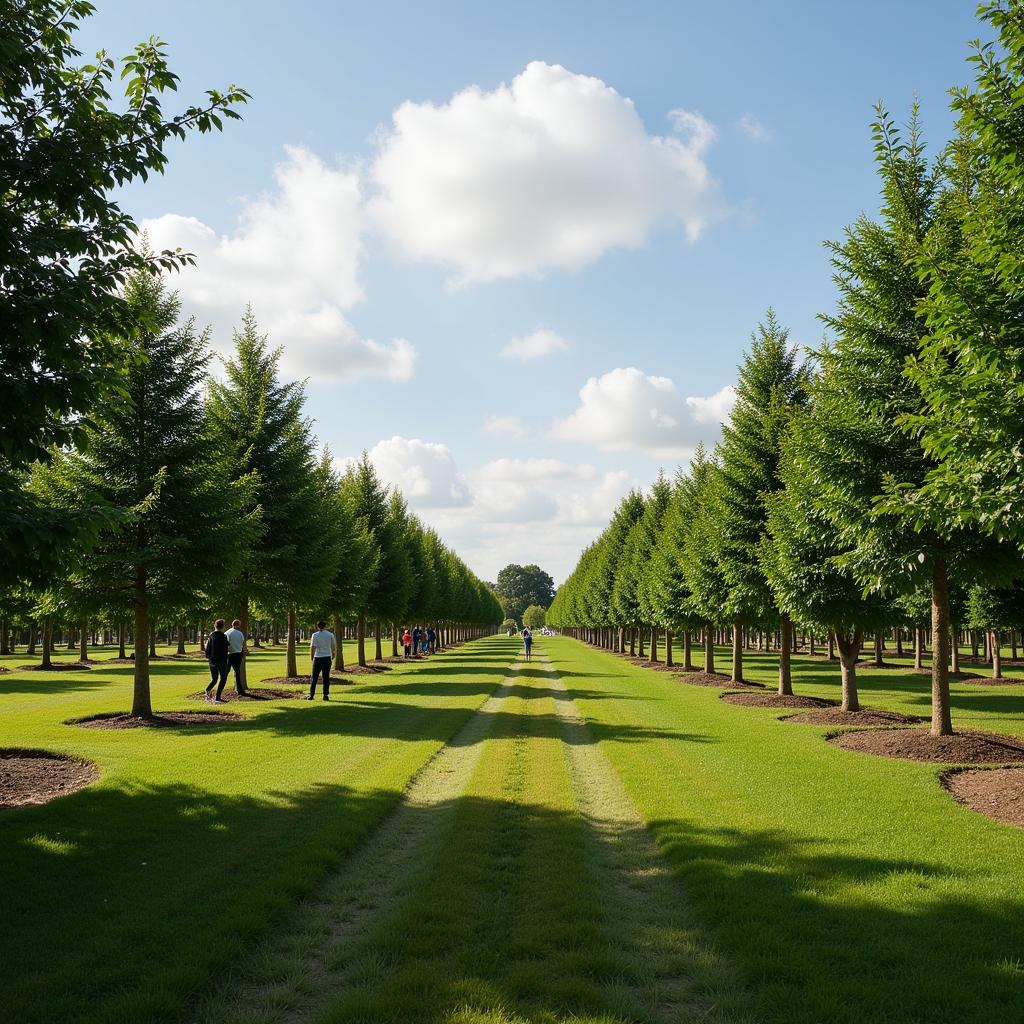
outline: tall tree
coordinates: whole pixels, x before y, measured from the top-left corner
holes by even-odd
[[[66,505],[88,502],[129,510],[125,519],[103,532],[97,545],[83,556],[75,571],[76,585],[108,607],[120,608],[130,599],[134,617],[134,691],[132,715],[152,716],[149,667],[150,634],[154,616],[198,603],[244,564],[255,529],[255,516],[251,511],[253,482],[250,476],[228,482],[229,454],[209,430],[199,390],[209,359],[205,336],[197,333],[192,320],[179,324],[180,303],[175,295],[166,293],[162,280],[143,271],[132,274],[124,290],[131,325],[146,323],[146,331],[127,330],[122,342],[134,355],[120,395],[94,411],[81,451],[56,454],[50,468],[41,472],[41,484],[55,503]]]
[[[167,141],[222,127],[224,118],[236,118],[248,95],[237,87],[207,92],[205,102],[168,117],[162,99],[179,84],[167,62],[165,44],[154,38],[140,45],[122,62],[120,77],[125,80],[124,109],[113,108],[110,86],[119,67],[103,51],[87,64],[73,42],[83,20],[94,12],[87,0],[1,0],[0,9],[0,173],[4,194],[0,255],[0,459],[0,542],[10,576],[37,576],[49,550],[93,536],[104,521],[94,522],[88,508],[48,510],[25,485],[25,467],[84,435],[90,410],[123,388],[125,326],[140,312],[121,291],[126,275],[146,267],[175,267],[188,260],[187,254],[148,253],[136,245],[136,224],[113,197],[115,190],[165,168]]]
[[[507,600],[506,610],[508,615],[519,620],[525,608],[532,604],[537,604],[546,607],[550,605],[554,595],[554,582],[551,576],[535,564],[521,565],[511,563],[500,570],[497,576],[495,587],[499,597]]]

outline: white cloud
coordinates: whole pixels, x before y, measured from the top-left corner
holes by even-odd
[[[221,351],[229,350],[231,327],[236,326],[247,303],[252,302],[258,321],[275,345],[284,345],[283,370],[293,376],[335,381],[365,374],[405,380],[413,370],[414,351],[410,343],[400,338],[388,345],[361,337],[343,314],[364,297],[359,277],[364,219],[360,181],[355,171],[330,168],[306,149],[286,146],[286,159],[274,169],[275,191],[244,203],[236,231],[221,236],[197,218],[168,214],[142,222],[153,249],[180,247],[195,254],[198,262],[170,280],[180,292],[185,309],[214,326],[214,346]]]
[[[757,142],[767,142],[771,141],[771,134],[763,123],[755,116],[748,112],[742,115],[738,121],[738,125],[741,131],[750,139]]]
[[[520,360],[524,362],[539,359],[558,352],[567,350],[570,344],[567,340],[548,328],[540,327],[529,335],[514,339],[503,347],[498,354],[503,358]]]
[[[682,458],[690,455],[699,440],[711,440],[707,426],[719,423],[728,415],[735,397],[729,387],[708,398],[683,398],[670,378],[647,375],[636,367],[614,369],[599,377],[591,377],[579,391],[580,404],[572,414],[554,422],[549,435],[554,439],[592,444],[605,451],[641,450],[657,457]]]
[[[539,274],[549,268],[575,269],[595,260],[611,248],[639,248],[654,228],[678,225],[692,241],[719,212],[718,189],[704,161],[715,130],[700,114],[679,110],[670,112],[673,135],[649,135],[632,102],[600,80],[541,62],[532,62],[510,83],[489,91],[471,85],[443,104],[404,102],[394,113],[391,129],[383,133],[372,173],[378,192],[369,205],[376,222],[407,257],[450,265],[461,283]]]
[[[522,438],[526,436],[527,431],[520,418],[516,416],[503,416],[491,415],[486,418],[484,425],[484,430],[489,433],[496,434],[502,434],[517,438]]]
[[[469,485],[458,469],[450,449],[444,444],[397,436],[378,442],[367,454],[384,483],[398,488],[415,508],[451,508],[468,504],[471,498]]]

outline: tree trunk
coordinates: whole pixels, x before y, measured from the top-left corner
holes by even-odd
[[[37,645],[37,622],[33,620],[29,622],[28,631],[28,647],[26,653],[30,656],[35,656]]]
[[[902,630],[898,628],[894,630],[895,638],[896,653],[897,657],[903,657],[903,647]]]
[[[176,627],[177,635],[177,648],[176,653],[179,655],[186,655],[185,640],[185,627],[183,623],[179,622]]]
[[[148,602],[147,581],[145,570],[140,567],[136,573],[134,592],[134,666],[133,670],[134,682],[133,703],[131,713],[133,717],[151,718],[153,714],[151,701],[149,664],[151,633]]]
[[[857,664],[863,640],[862,630],[857,629],[851,638],[837,629],[835,633],[835,643],[839,650],[842,690],[842,710],[847,712],[860,711],[856,674]]]
[[[879,668],[883,668],[883,638],[881,630],[876,630],[874,638],[874,667]]]
[[[155,623],[150,620],[149,645],[149,658],[156,658],[156,630]]]
[[[247,678],[247,644],[245,644],[238,674],[236,678],[236,693],[248,693]],[[249,599],[247,595],[241,599],[238,614],[241,632],[248,638],[249,620]],[[199,642],[203,642],[202,636]]]
[[[48,669],[52,667],[52,648],[53,644],[52,625],[52,616],[48,615],[43,618],[42,643],[42,653],[41,668]]]
[[[629,633],[630,636],[629,651],[631,657],[636,656],[635,638],[636,640],[634,628],[630,628]]]
[[[936,736],[953,734],[950,703],[948,658],[950,617],[947,566],[945,559],[940,557],[935,560],[933,569],[932,592],[932,623],[933,645],[932,668],[932,711],[931,734]]]
[[[88,646],[89,635],[88,628],[88,624],[87,619],[83,618],[80,625],[79,650],[79,659],[81,663],[89,663]]]
[[[397,625],[392,625],[392,657],[397,659],[398,653],[398,647],[399,631]]]
[[[120,620],[118,624],[118,643],[119,651],[118,656],[120,660],[127,660],[126,645],[126,634],[127,630],[125,620]]]
[[[379,620],[377,620],[374,627],[375,635],[375,660],[379,662],[383,660],[381,633],[381,624]]]
[[[792,695],[791,656],[791,651],[790,647],[793,633],[791,626],[789,615],[782,612],[780,619],[781,623],[779,657],[779,674],[778,691],[779,695]]]
[[[808,634],[808,654],[812,657],[816,655],[816,639],[813,629]]]
[[[923,656],[922,631],[921,627],[915,627],[914,632],[914,667],[916,671],[923,671]]]
[[[827,658],[830,662],[835,660],[836,656],[835,651],[835,643],[834,634],[830,632],[827,639]]]
[[[959,645],[959,637],[956,630],[951,629],[951,647],[950,670],[952,675],[959,675],[960,670]]]
[[[683,633],[683,647],[684,663],[683,667],[685,671],[693,671],[694,667],[692,661],[692,636],[691,631],[687,629]]]
[[[711,674],[715,673],[714,633],[710,622],[705,623],[704,632],[705,659],[704,671]]]
[[[10,624],[8,619],[4,618],[0,624],[0,655],[11,655],[10,630]]]
[[[357,652],[358,664],[363,667],[367,665],[365,649],[365,632],[366,622],[365,613],[360,613],[357,620]]]
[[[737,683],[743,682],[743,660],[742,637],[742,624],[738,621],[734,623],[732,637],[732,668],[731,681]]]
[[[291,678],[298,677],[296,650],[296,617],[294,608],[289,608],[287,614],[286,669],[285,675]]]
[[[337,642],[334,669],[339,672],[344,672],[345,668],[343,648],[343,625],[338,616],[334,617],[334,630]]]
[[[999,630],[992,630],[990,633],[990,646],[992,654],[992,679],[1002,679],[1001,637]]]
[[[666,629],[665,634],[665,645],[666,657],[665,662],[666,666],[674,666],[673,635],[671,630]]]
[[[653,663],[657,662],[658,636],[658,628],[652,624],[650,634],[650,648],[649,661]]]

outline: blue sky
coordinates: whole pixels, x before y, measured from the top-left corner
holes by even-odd
[[[269,3],[103,0],[79,37],[86,52],[105,46],[116,57],[152,33],[167,41],[185,102],[210,87],[236,82],[253,93],[242,123],[174,147],[167,175],[125,191],[124,201],[160,244],[181,244],[199,254],[199,268],[179,280],[184,307],[213,328],[213,347],[224,351],[246,300],[285,353],[285,372],[309,379],[308,408],[318,435],[340,459],[370,450],[384,477],[402,487],[413,506],[488,579],[507,561],[538,561],[560,580],[628,486],[649,483],[660,466],[673,471],[698,439],[714,441],[738,360],[760,316],[772,305],[796,342],[815,344],[823,334],[816,317],[834,301],[823,241],[877,202],[867,123],[880,97],[899,120],[917,95],[929,138],[936,146],[949,135],[948,88],[967,79],[966,41],[978,33],[973,3],[942,0],[875,2],[593,3]]]

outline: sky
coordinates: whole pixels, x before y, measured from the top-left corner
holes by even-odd
[[[173,279],[185,312],[210,328],[210,346],[225,354],[247,303],[282,357],[282,375],[307,381],[307,412],[340,466],[366,449],[383,478],[486,580],[509,562],[538,563],[561,582],[626,492],[685,465],[697,442],[713,444],[730,410],[737,365],[765,310],[773,307],[795,345],[818,345],[835,298],[824,242],[879,203],[869,134],[874,105],[879,99],[900,123],[917,97],[933,150],[949,136],[948,88],[967,81],[966,42],[979,34],[972,0],[653,2],[404,2],[102,0],[79,35],[79,47],[120,57],[152,34],[164,40],[181,85],[168,110],[234,82],[252,93],[241,122],[170,147],[167,173],[126,188],[120,197],[157,248],[181,246],[199,262]]]

